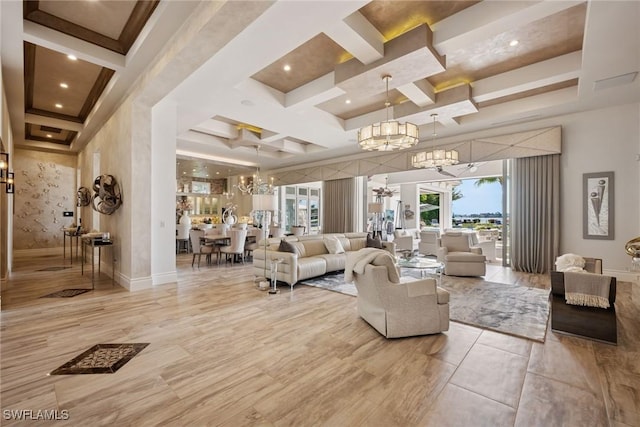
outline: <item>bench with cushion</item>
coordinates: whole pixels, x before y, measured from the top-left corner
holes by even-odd
[[[616,291],[616,277],[610,277],[609,288],[609,308],[602,308],[567,304],[565,294],[565,272],[551,271],[551,327],[553,331],[571,334],[617,345],[617,323],[615,307]],[[602,260],[593,258],[585,258],[584,270],[591,273],[602,274]]]

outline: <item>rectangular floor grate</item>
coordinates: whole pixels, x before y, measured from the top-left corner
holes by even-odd
[[[55,271],[59,271],[71,268],[70,266],[51,266],[53,267],[48,267],[41,269],[35,270],[36,272]]]
[[[145,348],[150,343],[124,343],[122,344],[97,344],[58,368],[51,372],[50,375],[94,374],[105,374],[114,373],[123,366]]]
[[[57,291],[43,296],[40,298],[68,298],[72,297],[91,291],[91,289],[63,289],[65,290]]]

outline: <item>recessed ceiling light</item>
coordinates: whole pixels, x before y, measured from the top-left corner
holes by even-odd
[[[220,172],[218,171],[216,171],[216,175],[219,175]]]
[[[285,64],[283,68],[285,72],[286,70],[287,72],[291,70],[291,66],[289,64]]]
[[[513,47],[519,44],[519,41],[517,40],[513,40],[508,44],[512,47]]]
[[[186,171],[183,171],[183,175],[186,174]]]
[[[50,134],[46,134],[47,139],[48,138],[52,138],[52,135]]]
[[[346,105],[347,104],[350,104],[352,102],[350,101],[352,100],[349,99],[345,100]]]
[[[77,60],[77,57],[75,55],[71,54],[67,55],[68,59],[73,61]]]
[[[62,88],[66,89],[68,88],[68,84],[63,82],[62,84],[61,82],[59,86]]]
[[[59,103],[57,103],[56,102],[55,107],[59,109],[63,108],[63,105]]]

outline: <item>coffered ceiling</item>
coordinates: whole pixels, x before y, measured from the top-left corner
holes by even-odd
[[[3,79],[17,147],[66,152],[77,152],[104,123],[148,63],[147,55],[156,55],[181,24],[180,20],[193,11],[194,5],[182,2],[160,6],[159,0],[141,1],[90,1],[26,0],[1,2],[1,10]]]
[[[504,135],[506,126],[543,120],[575,111],[640,100],[640,86],[635,74],[640,68],[638,31],[631,22],[639,9],[627,2],[546,1],[536,2],[466,1],[357,1],[349,2],[304,2],[304,9],[296,2],[279,2],[263,14],[174,92],[174,99],[186,109],[186,99],[192,99],[196,91],[212,94],[188,107],[190,113],[180,117],[178,149],[251,162],[253,144],[262,146],[262,166],[290,170],[300,163],[342,160],[346,156],[364,156],[356,143],[358,128],[386,118],[384,74],[393,76],[389,84],[390,116],[418,124],[420,131],[420,148],[448,142],[441,139],[461,137],[468,133],[495,129],[494,135]],[[631,83],[612,88],[607,94],[594,90],[594,83],[625,75]],[[436,130],[438,141],[433,138],[431,115],[437,113]],[[264,28],[279,29],[266,38]],[[478,149],[476,155],[486,157],[488,152]],[[245,124],[256,131],[246,133]],[[538,127],[559,124],[546,122]]]
[[[420,126],[420,149],[476,132],[503,135],[510,124],[524,125],[582,110],[640,101],[640,35],[637,25],[640,7],[633,1],[423,1],[353,0],[337,1],[216,2],[216,15],[193,37],[175,61],[193,63],[191,70],[167,92],[167,98],[177,105],[177,143],[179,156],[216,160],[245,167],[288,168],[307,162],[325,162],[363,155],[356,142],[358,128],[386,118],[384,75],[389,74],[390,116]],[[21,6],[19,27],[9,21],[13,8],[2,2],[4,79],[12,109],[19,102],[21,112],[12,116],[18,146],[75,151],[81,149],[111,113],[149,61],[182,26],[203,18],[198,9],[208,2],[60,1],[25,2]],[[10,65],[20,64],[22,94],[15,95],[6,83],[14,78]],[[5,37],[5,33],[21,39],[18,53]],[[432,113],[437,113],[437,141],[432,135]],[[67,53],[75,53],[79,60],[69,61]],[[58,87],[66,79],[69,89]],[[261,146],[259,160],[254,147]],[[558,125],[548,122],[538,127]]]
[[[24,111],[26,116],[24,130],[26,140],[48,142],[70,146],[77,134],[76,130],[39,124],[36,119],[42,117],[57,119],[66,122],[83,124],[116,71],[79,58],[72,53],[67,54],[25,41],[24,46]],[[23,1],[23,16],[25,20],[115,52],[126,55],[156,6],[158,1],[139,2],[100,2],[50,1]]]

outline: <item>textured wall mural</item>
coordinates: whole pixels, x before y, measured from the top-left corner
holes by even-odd
[[[61,247],[63,243],[63,235],[62,228],[67,226],[76,221],[76,217],[63,217],[63,211],[73,211],[75,216],[76,188],[76,158],[72,156],[21,150],[17,150],[14,158],[15,186],[14,239],[13,244],[14,250],[27,249]]]

